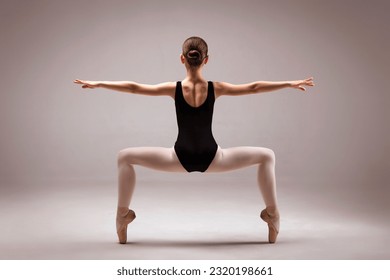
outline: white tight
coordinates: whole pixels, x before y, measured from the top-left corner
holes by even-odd
[[[229,171],[254,165],[258,165],[258,173],[257,178],[259,187],[263,197],[266,207],[272,209],[277,209],[275,169],[275,154],[271,149],[259,147],[238,147],[222,149],[219,146],[216,155],[213,161],[206,172],[220,172]],[[127,148],[120,151],[118,155],[118,207],[129,207],[135,185],[136,177],[134,165],[139,165],[145,167],[162,171],[175,172],[187,172],[182,166],[177,157],[174,148],[148,147],[138,147],[134,148]]]

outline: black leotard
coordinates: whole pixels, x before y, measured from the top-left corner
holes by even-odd
[[[178,81],[176,86],[175,97],[175,103],[177,120],[179,133],[174,148],[179,160],[184,168],[189,172],[197,171],[201,172],[205,172],[208,168],[215,156],[218,146],[212,134],[212,120],[214,103],[215,99],[213,83],[208,80],[208,88],[206,101],[201,105],[197,107],[193,107],[186,102],[183,95],[182,86],[180,81]]]

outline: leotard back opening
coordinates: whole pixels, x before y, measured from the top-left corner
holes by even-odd
[[[205,172],[213,160],[217,151],[218,147],[212,133],[212,121],[214,104],[215,100],[214,89],[212,81],[208,81],[208,88],[206,101],[201,105],[197,107],[194,107],[188,104],[184,98],[181,83],[179,80],[176,85],[175,98],[176,115],[178,126],[178,136],[174,148],[177,156],[182,165],[188,172],[192,172],[196,171],[201,172]]]

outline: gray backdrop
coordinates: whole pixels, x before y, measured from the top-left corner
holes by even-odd
[[[147,97],[100,89],[86,90],[73,83],[74,79],[97,80],[130,80],[149,84],[181,80],[185,77],[185,70],[179,59],[182,43],[187,37],[195,35],[203,37],[208,42],[210,59],[203,72],[208,80],[244,83],[260,80],[278,81],[300,79],[313,76],[316,86],[305,93],[290,89],[250,96],[220,98],[216,103],[213,126],[215,139],[223,147],[248,145],[269,147],[275,151],[277,159],[277,181],[281,190],[297,185],[296,192],[312,193],[318,207],[330,206],[352,212],[358,207],[381,219],[389,212],[389,112],[389,87],[388,76],[390,40],[388,30],[390,22],[387,14],[390,6],[388,1],[90,1],[2,1],[0,8],[0,68],[1,100],[0,104],[1,154],[0,167],[1,193],[32,191],[36,189],[62,190],[67,184],[106,184],[116,191],[116,157],[119,150],[131,146],[173,146],[177,133],[173,99],[165,97]],[[165,181],[236,181],[254,180],[253,168],[222,174],[172,174],[137,168],[138,180],[154,182]]]

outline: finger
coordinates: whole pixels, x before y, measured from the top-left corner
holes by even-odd
[[[308,78],[304,81],[312,81],[313,79],[311,76],[310,78]]]

